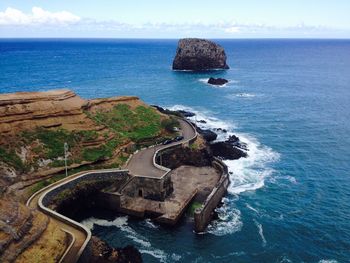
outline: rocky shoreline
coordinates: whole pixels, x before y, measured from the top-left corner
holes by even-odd
[[[91,263],[143,263],[142,259],[141,254],[134,246],[129,245],[123,248],[115,248],[110,246],[106,242],[95,236],[92,236],[91,243],[91,254],[88,262]]]
[[[192,122],[197,131],[205,140],[207,144],[208,151],[208,155],[217,157],[223,160],[235,160],[241,158],[246,158],[248,155],[248,151],[247,144],[243,142],[235,135],[230,135],[227,140],[221,141],[217,141],[218,136],[218,132],[227,133],[227,130],[220,127],[217,127],[213,129],[204,129],[198,126],[196,123]],[[195,117],[196,115],[194,112],[182,110],[178,110],[174,111],[157,106],[153,105],[156,108],[162,113],[170,114],[178,116],[185,118]],[[200,119],[202,120],[197,120],[197,123],[206,124],[206,120]],[[179,154],[179,159],[181,156]]]

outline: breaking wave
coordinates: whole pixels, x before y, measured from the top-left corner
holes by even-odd
[[[270,166],[271,163],[276,162],[279,158],[279,154],[267,146],[263,145],[253,136],[245,133],[234,132],[236,127],[232,122],[221,120],[215,117],[209,112],[203,110],[199,110],[181,105],[176,105],[168,108],[172,110],[183,110],[192,112],[196,114],[195,116],[188,118],[199,127],[203,129],[209,129],[218,134],[217,141],[224,141],[230,136],[235,134],[239,137],[241,141],[247,145],[248,152],[248,157],[235,160],[223,160],[228,167],[230,174],[230,184],[228,190],[229,193],[236,195],[246,191],[252,191],[263,187],[265,183],[265,179],[271,176],[274,171]],[[232,233],[240,230],[242,226],[240,219],[240,211],[234,208],[234,203],[231,202],[232,198],[228,199],[226,198],[222,207],[218,209],[219,219],[212,222],[208,228],[208,232],[217,235],[223,235]]]
[[[118,217],[111,221],[108,220],[91,217],[84,220],[81,223],[89,229],[93,230],[95,225],[103,226],[105,227],[109,227],[113,226],[124,232],[125,236],[134,242],[138,246],[140,253],[150,255],[157,259],[160,262],[168,262],[169,259],[173,261],[177,261],[182,256],[175,254],[169,255],[161,249],[153,248],[152,245],[148,239],[135,231],[135,230],[128,225],[128,216],[121,216],[123,217]]]
[[[254,218],[254,222],[258,229],[259,236],[261,237],[262,241],[262,246],[265,247],[267,242],[263,233],[263,228],[261,224],[256,220]]]
[[[172,110],[183,110],[192,112],[197,114],[193,117],[188,118],[202,129],[210,129],[218,134],[217,141],[224,141],[230,136],[235,134],[239,137],[241,141],[247,144],[248,152],[248,158],[241,158],[237,160],[224,160],[224,163],[227,165],[230,172],[230,179],[231,183],[228,190],[231,194],[238,194],[244,192],[258,189],[264,186],[265,178],[271,175],[275,171],[268,165],[279,160],[279,154],[271,149],[271,148],[261,144],[258,140],[249,134],[234,132],[236,126],[230,122],[221,120],[215,117],[210,116],[210,112],[198,111],[192,108],[181,105],[176,105],[169,108]]]

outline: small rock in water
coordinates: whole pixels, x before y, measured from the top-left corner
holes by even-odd
[[[223,85],[229,82],[228,81],[228,80],[221,78],[214,78],[210,77],[208,81],[208,84],[215,85]]]
[[[206,123],[208,123],[204,120],[200,120],[197,122],[205,124]]]

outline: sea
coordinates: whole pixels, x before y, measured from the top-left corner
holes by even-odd
[[[278,262],[282,263],[296,262],[325,263],[350,262],[350,40],[288,39],[256,39],[214,40],[225,48],[230,69],[201,72],[172,71],[171,67],[177,45],[177,40],[143,39],[0,39],[0,93],[68,88],[84,98],[136,95],[147,103],[174,109],[188,110],[196,113],[193,121],[207,121],[199,124],[208,129],[223,128],[229,132],[218,134],[218,140],[224,140],[233,133],[248,145],[248,157],[232,161],[225,161],[231,173],[228,192],[217,211],[220,218],[212,221],[205,233],[197,234],[193,232],[193,223],[190,218],[183,218],[178,226],[172,228],[160,226],[148,219],[138,220],[123,215],[104,217],[94,215],[82,221],[92,232],[113,246],[133,245],[139,249],[145,262]],[[211,86],[206,83],[209,77],[220,77],[228,79],[229,83],[223,86]]]

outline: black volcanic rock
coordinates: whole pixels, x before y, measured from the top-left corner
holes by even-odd
[[[216,78],[210,77],[208,81],[208,84],[215,85],[223,85],[229,82],[228,81],[228,80],[221,78]]]
[[[216,140],[217,136],[218,135],[214,132],[208,129],[207,130],[199,128],[200,127],[196,127],[197,132],[202,135],[204,139],[208,142],[210,142]]]
[[[212,144],[211,143],[210,147],[214,156],[218,156],[224,158],[222,159],[226,159],[233,160],[238,159],[242,157],[247,157],[247,153],[237,147],[231,145],[230,143],[226,142],[217,142]]]
[[[181,116],[188,117],[192,117],[196,115],[195,113],[183,110],[179,110],[176,112],[180,112],[179,113],[183,115]]]
[[[211,41],[203,39],[189,38],[184,39],[179,40],[175,58],[174,59],[172,68],[175,70],[191,70],[196,71],[216,69],[228,69],[229,67],[226,63],[226,55],[224,49],[219,45]]]

